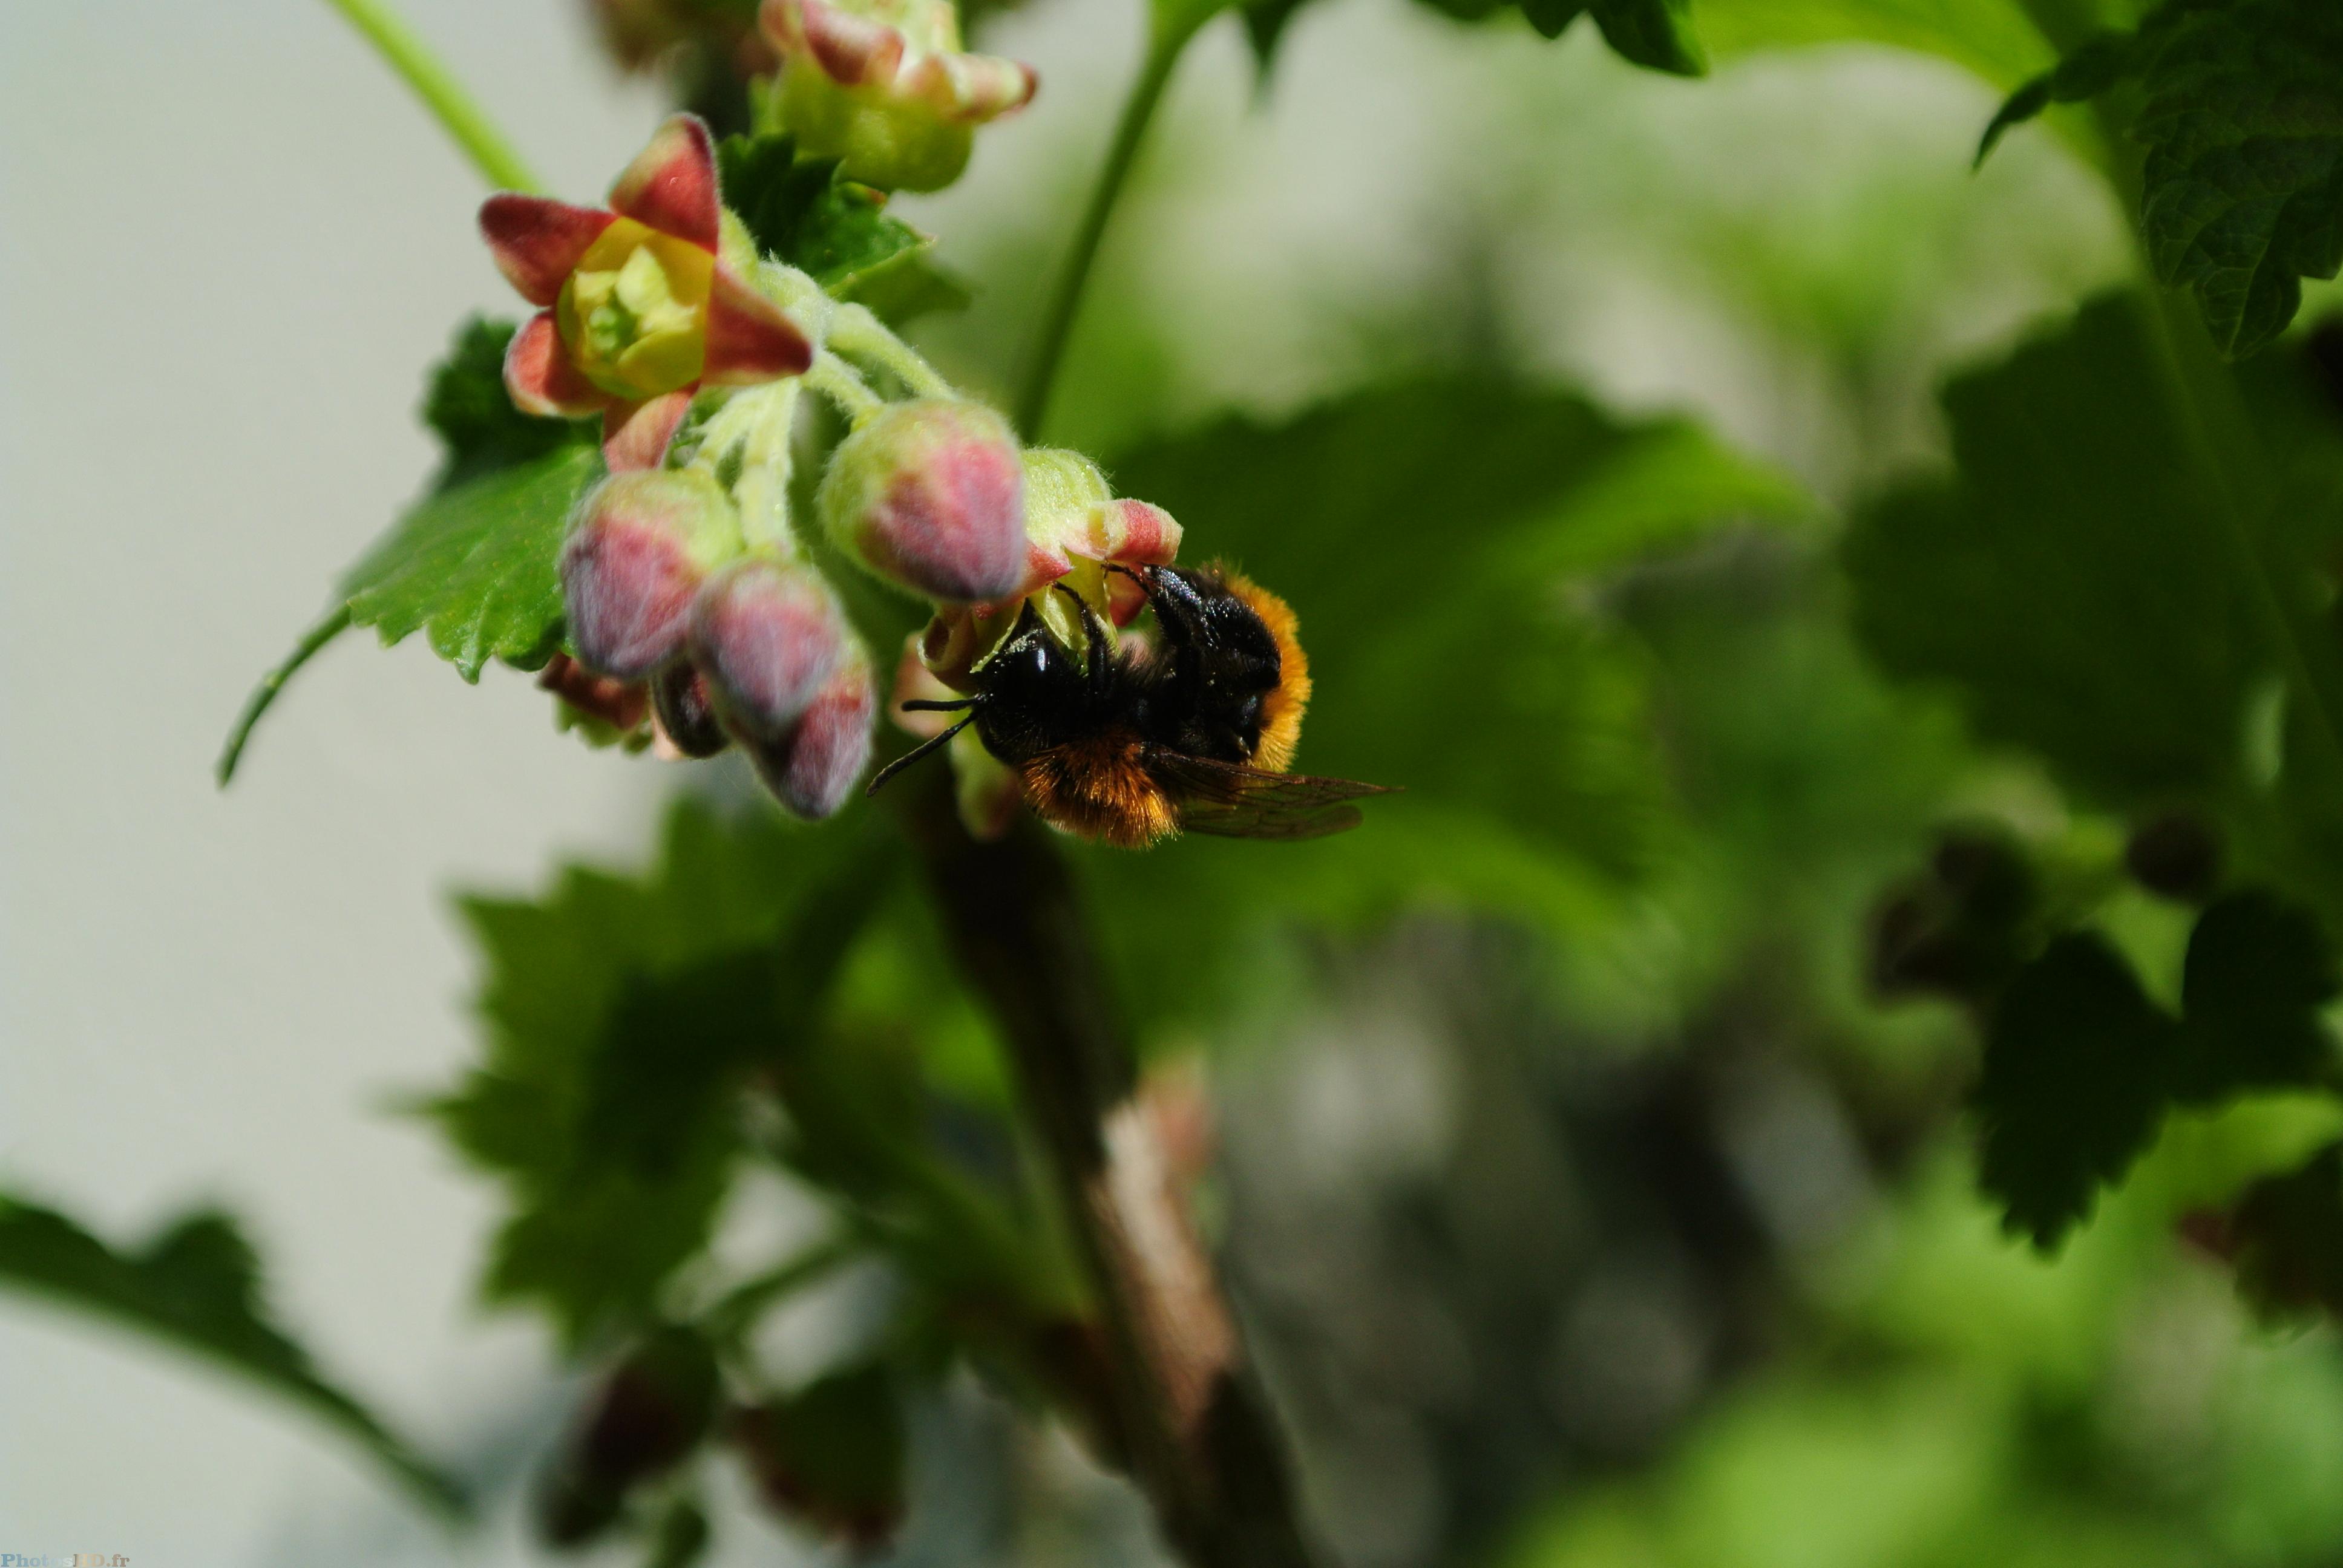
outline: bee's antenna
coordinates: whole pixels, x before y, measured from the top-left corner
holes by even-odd
[[[908,699],[898,705],[900,711],[956,711],[980,706],[981,699],[976,696],[953,699]]]
[[[874,776],[866,789],[866,797],[874,795],[897,774],[945,745],[975,720],[975,715],[970,713],[941,734],[932,737],[885,766]],[[972,706],[972,702],[946,703],[920,701],[901,703],[902,708],[911,709],[930,709]]]

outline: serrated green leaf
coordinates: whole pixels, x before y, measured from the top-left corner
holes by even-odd
[[[448,356],[431,373],[422,413],[442,441],[442,463],[425,496],[345,576],[333,604],[254,689],[225,742],[215,776],[223,789],[231,779],[255,728],[289,681],[317,652],[354,624],[376,626],[386,646],[427,627],[433,649],[474,682],[488,658],[497,657],[528,669],[540,667],[558,645],[562,618],[556,565],[562,528],[575,501],[602,471],[592,423],[538,418],[515,410],[502,383],[502,360],[515,326],[474,317],[459,329]]]
[[[1982,1125],[1981,1184],[2005,1206],[2006,1225],[2048,1251],[2090,1211],[2101,1186],[2118,1178],[2147,1145],[2167,1101],[2164,1072],[2178,1029],[2144,994],[2127,962],[2095,933],[2061,936],[2016,976],[1993,1015],[1975,1101]]]
[[[573,869],[545,900],[469,900],[464,908],[487,960],[481,1007],[491,1027],[486,1061],[428,1110],[460,1151],[504,1180],[513,1198],[483,1285],[490,1301],[541,1304],[572,1343],[648,1320],[668,1275],[701,1247],[744,1141],[739,1094],[748,1075],[799,1048],[817,1001],[888,879],[868,813],[815,829],[792,829],[764,815],[729,820],[687,804],[670,815],[662,857],[642,879]]]
[[[2089,304],[2066,328],[2027,343],[2003,363],[1954,380],[1944,394],[1958,473],[1951,479],[1909,486],[1861,509],[1843,546],[1859,637],[1891,675],[1951,685],[1984,738],[2036,750],[2074,785],[2113,806],[2236,788],[2246,772],[2242,735],[2248,696],[2277,662],[2220,529],[2230,496],[2201,459],[2193,423],[2157,390],[2168,382],[2138,301],[2118,295]]]
[[[2149,257],[2160,280],[2194,292],[2217,346],[2232,357],[2247,354],[2281,332],[2299,309],[2303,277],[2333,278],[2343,265],[2343,10],[2329,0],[2173,0],[2144,76],[2147,98],[2135,131],[2148,150],[2143,177],[2141,220]]]
[[[117,1251],[55,1210],[0,1195],[0,1284],[38,1294],[69,1310],[96,1313],[218,1364],[302,1406],[352,1439],[420,1498],[443,1513],[460,1514],[468,1507],[459,1486],[350,1395],[320,1374],[307,1351],[276,1324],[261,1299],[260,1262],[233,1219],[213,1210],[189,1213],[166,1225],[142,1247]]]
[[[747,226],[760,251],[807,272],[837,297],[859,300],[892,323],[933,309],[956,308],[967,302],[967,290],[929,259],[935,240],[887,212],[885,194],[840,176],[838,159],[799,158],[793,139],[786,136],[728,136],[717,150],[724,199]]]
[[[558,567],[560,546],[572,509],[606,472],[598,448],[574,442],[531,461],[444,489],[417,505],[350,570],[340,585],[354,625],[375,627],[386,647],[424,629],[433,650],[472,682],[492,657],[525,669],[539,668],[559,646],[564,616]]]
[[[2183,1100],[2201,1102],[2252,1089],[2293,1087],[2317,1082],[2332,1050],[2318,1014],[2339,990],[2335,956],[2313,915],[2257,889],[2225,897],[2204,911],[2192,934],[2185,963],[2183,998],[2186,1028],[2172,1073],[2172,1093]]]
[[[2047,1250],[2090,1210],[2099,1188],[2118,1179],[2149,1142],[2167,1110],[2177,1105],[2207,1105],[2251,1091],[2312,1087],[2322,1081],[2333,1049],[2318,1015],[2339,990],[2334,952],[2312,915],[2261,890],[2244,890],[2206,909],[2191,934],[2184,972],[2182,1017],[2176,1020],[2146,997],[2128,964],[2095,933],[2066,934],[2020,970],[1994,1010],[1976,1101],[1984,1130],[1983,1185],[2005,1204],[2008,1224]]]
[[[2013,127],[2038,116],[2053,103],[2079,103],[2093,98],[2137,69],[2139,52],[2136,37],[2130,34],[2101,30],[2079,45],[2054,67],[2022,85],[2004,102],[1984,132],[1974,163],[1980,166],[2004,135]]]

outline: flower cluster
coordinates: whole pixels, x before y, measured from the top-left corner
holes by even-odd
[[[481,223],[500,269],[540,312],[513,340],[505,377],[514,402],[533,413],[604,414],[608,477],[581,500],[558,559],[569,645],[542,682],[592,734],[691,759],[740,747],[781,804],[806,818],[834,813],[869,765],[878,699],[875,663],[791,518],[790,476],[799,395],[808,388],[837,404],[851,427],[829,456],[814,499],[820,527],[840,554],[894,588],[930,601],[934,618],[914,642],[917,678],[960,693],[1028,602],[1073,648],[1082,636],[1064,587],[1113,628],[1127,626],[1144,602],[1135,583],[1108,568],[1169,564],[1180,546],[1180,527],[1160,508],[1116,497],[1097,466],[1072,451],[1023,448],[1001,415],[960,395],[865,308],[831,300],[803,273],[757,253],[742,225],[724,208],[708,132],[696,118],[674,117],[619,179],[603,210],[507,193],[488,201]],[[973,823],[996,829],[1014,802],[1008,774],[974,745],[960,749],[964,801]],[[872,383],[909,392],[889,402]]]

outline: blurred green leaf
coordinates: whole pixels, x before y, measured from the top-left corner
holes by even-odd
[[[2243,732],[2249,694],[2278,663],[2222,531],[2226,477],[2205,459],[2197,424],[2161,390],[2170,382],[2136,298],[2115,295],[2087,305],[2068,327],[2024,345],[2005,362],[1956,379],[1945,392],[1957,474],[1906,487],[1862,509],[1844,542],[1858,635],[1891,675],[1951,684],[1982,737],[2034,749],[2085,792],[2115,806],[2236,790],[2248,772]]]
[[[2101,30],[2066,54],[2055,67],[2026,81],[2006,98],[1985,130],[1974,162],[1980,166],[2006,131],[2040,115],[2054,103],[2073,104],[2095,97],[2137,69],[2137,45],[2135,35]]]
[[[1134,972],[1181,972],[1201,995],[1243,960],[1262,921],[1355,924],[1412,901],[1458,901],[1526,916],[1553,930],[1574,927],[1650,862],[1665,794],[1648,709],[1647,658],[1598,608],[1604,577],[1745,520],[1803,517],[1807,505],[1791,483],[1679,421],[1620,423],[1574,396],[1462,378],[1362,392],[1276,425],[1233,419],[1126,454],[1112,467],[1119,490],[1164,505],[1182,519],[1194,557],[1222,556],[1294,605],[1316,688],[1298,767],[1405,787],[1407,796],[1373,804],[1365,828],[1332,840],[1273,848],[1183,841],[1144,858],[1094,854],[1091,864],[1112,890],[1101,903],[1189,910],[1111,937],[1127,943]]]
[[[678,1498],[667,1506],[655,1527],[645,1568],[691,1568],[706,1555],[712,1533],[703,1508],[692,1498]]]
[[[1762,49],[1855,41],[1873,42],[1941,56],[1963,66],[2006,90],[2055,64],[2055,55],[2029,17],[2022,0],[1703,0],[1701,32],[1719,57]]]
[[[1259,76],[1265,81],[1272,65],[1277,50],[1292,20],[1309,0],[1250,0],[1241,6],[1241,14],[1254,57]]]
[[[2247,1189],[2231,1211],[2216,1242],[2228,1251],[2235,1263],[2240,1291],[2259,1311],[2271,1317],[2294,1316],[2315,1311],[2343,1317],[2343,1144],[2332,1144],[2319,1151],[2298,1170],[2259,1181]]]
[[[2146,997],[2127,963],[2095,933],[2061,936],[2016,977],[1993,1017],[1975,1099],[1984,1134],[1980,1181],[2005,1206],[2006,1224],[2046,1251],[2088,1211],[2101,1186],[2118,1178],[2147,1145],[2167,1100],[2166,1073],[2178,1028]]]
[[[907,1434],[892,1376],[882,1365],[868,1365],[829,1374],[794,1394],[737,1412],[732,1435],[764,1497],[775,1509],[868,1551],[891,1535],[904,1512]]]
[[[480,1005],[492,1029],[487,1060],[428,1109],[458,1149],[507,1182],[514,1206],[498,1236],[483,1290],[490,1301],[539,1302],[573,1342],[646,1319],[667,1276],[701,1246],[745,1140],[739,1094],[750,1070],[784,1060],[809,1031],[816,1004],[887,879],[883,845],[867,812],[811,830],[793,830],[766,814],[729,820],[687,803],[671,813],[659,865],[639,879],[573,868],[543,901],[469,899],[463,907],[488,962]]]
[[[2318,1015],[2339,990],[2335,956],[2313,916],[2256,889],[2226,897],[2204,911],[2192,933],[2184,967],[2182,1052],[2174,1066],[2172,1090],[2177,1098],[2201,1102],[2249,1089],[2286,1087],[2317,1082],[2332,1048]]]
[[[0,1284],[33,1292],[71,1311],[97,1313],[185,1352],[203,1356],[307,1409],[356,1442],[417,1496],[440,1513],[460,1516],[469,1507],[458,1485],[347,1392],[320,1374],[307,1352],[273,1322],[261,1297],[260,1263],[254,1250],[230,1216],[206,1210],[181,1216],[136,1250],[116,1251],[56,1211],[0,1194]]]
[[[1706,73],[1707,56],[1693,24],[1691,0],[1421,0],[1425,5],[1460,20],[1480,21],[1513,3],[1542,36],[1555,39],[1582,15],[1591,15],[1611,48],[1628,61],[1652,69],[1692,77]]]
[[[1993,1013],[1976,1100],[1984,1131],[1983,1184],[2006,1204],[2008,1224],[2046,1250],[2089,1211],[2099,1187],[2119,1179],[2150,1141],[2166,1110],[2176,1103],[2206,1104],[2249,1091],[2313,1086],[2320,1081],[2332,1047],[2318,1015],[2338,989],[2335,956],[2312,916],[2257,889],[2218,900],[2199,917],[2190,939],[2184,970],[2182,1018],[2175,1020],[2146,996],[2128,964],[2095,932],[2062,935],[2020,971]]]

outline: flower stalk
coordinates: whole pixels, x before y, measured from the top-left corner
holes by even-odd
[[[461,85],[413,31],[381,0],[327,0],[369,44],[416,95],[492,187],[534,194],[542,188],[532,172]]]

